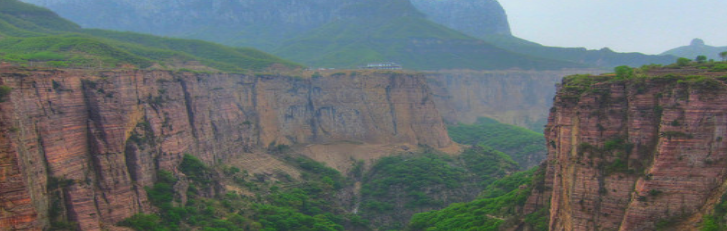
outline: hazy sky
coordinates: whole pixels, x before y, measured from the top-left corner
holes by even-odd
[[[639,52],[653,54],[660,53],[672,48],[688,45],[693,38],[702,38],[708,46],[727,46],[727,0],[498,0],[506,10],[514,36],[551,46],[576,47],[585,47],[593,50],[608,47],[617,52]]]

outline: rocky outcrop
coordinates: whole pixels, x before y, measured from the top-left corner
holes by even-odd
[[[658,70],[647,73],[649,77],[621,80],[613,76],[588,77],[580,76],[566,78],[556,97],[545,132],[549,151],[543,184],[529,199],[524,212],[529,213],[550,206],[550,230],[698,230],[703,216],[710,211],[727,189],[727,142],[727,85],[713,77],[727,74],[693,70]]]
[[[153,184],[158,170],[172,171],[179,179],[185,176],[175,169],[186,152],[211,165],[252,153],[272,145],[351,141],[374,144],[407,143],[415,146],[419,144],[437,148],[446,148],[452,145],[422,75],[387,72],[373,72],[335,75],[308,79],[269,75],[197,74],[186,72],[124,70],[108,71],[62,70],[30,70],[19,68],[3,68],[0,72],[0,84],[14,88],[7,101],[0,103],[0,132],[0,186],[0,229],[20,229],[37,230],[49,227],[50,221],[67,220],[74,222],[82,230],[99,230],[113,227],[115,223],[136,213],[154,211],[146,199],[145,187]]]
[[[481,117],[488,117],[493,118],[501,122],[529,128],[540,133],[547,120],[548,110],[552,104],[552,100],[555,94],[555,85],[565,76],[580,73],[601,73],[602,71],[594,69],[575,69],[573,70],[549,71],[530,71],[518,70],[496,71],[478,71],[460,70],[442,71],[427,75],[427,81],[434,94],[434,100],[445,121],[451,124],[462,123],[471,124]]]
[[[436,1],[428,0],[411,0],[411,3],[420,11],[427,15],[428,18],[433,21],[464,33],[474,37],[483,38],[491,34],[507,35],[511,34],[507,16],[504,9],[497,0],[475,0],[471,1],[451,0],[440,0]]]

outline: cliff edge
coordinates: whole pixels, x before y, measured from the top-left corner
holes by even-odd
[[[565,78],[557,93],[545,132],[549,152],[545,167],[546,172],[542,187],[531,195],[525,208],[526,214],[550,207],[549,230],[698,230],[705,215],[711,214],[727,190],[727,112],[727,74],[722,63],[700,64],[703,68],[688,66],[654,67],[633,70],[622,68],[616,74],[596,76],[579,75]]]
[[[159,169],[171,172],[179,179],[185,175],[177,169],[184,154],[190,154],[210,165],[244,157],[264,155],[266,149],[277,145],[320,144],[347,142],[376,145],[393,144],[424,145],[439,149],[454,148],[422,75],[397,72],[338,73],[333,75],[308,78],[266,75],[206,74],[186,72],[127,70],[102,71],[10,68],[0,69],[0,83],[4,91],[0,105],[0,167],[0,206],[0,229],[25,230],[40,230],[49,227],[54,220],[67,220],[76,223],[81,230],[99,230],[113,228],[114,224],[137,213],[154,211],[143,188],[154,185]]]

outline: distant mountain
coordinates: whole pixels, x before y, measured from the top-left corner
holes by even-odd
[[[301,66],[254,49],[246,48],[234,48],[203,41],[165,38],[134,33],[84,29],[46,9],[14,0],[1,0],[0,5],[0,60],[24,64],[30,62],[45,62],[57,67],[90,66],[117,67],[124,65],[133,65],[139,68],[148,68],[153,66],[182,68],[188,65],[203,66],[225,71],[265,70],[277,64],[283,67],[296,68]]]
[[[274,50],[274,54],[316,67],[353,67],[370,62],[392,61],[402,63],[406,69],[429,70],[452,69],[554,69],[584,67],[573,63],[526,56],[496,47],[483,41],[430,21],[407,0],[370,0],[341,9],[345,17],[289,40],[280,49]]]
[[[233,46],[249,46],[268,51],[278,47],[287,38],[293,37],[346,16],[340,9],[367,2],[363,0],[217,0],[213,1],[199,0],[137,0],[133,1],[123,0],[23,0],[23,1],[47,7],[86,28],[97,28],[146,33],[159,35],[207,40]],[[510,30],[505,12],[496,0],[470,0],[466,1],[454,0],[411,0],[417,8],[433,21],[461,31],[472,36],[478,36],[491,33],[509,34]]]
[[[497,0],[470,0],[466,1],[460,0],[411,0],[411,2],[417,9],[425,14],[427,18],[435,22],[477,38],[482,38],[488,35],[494,34],[507,35],[511,34],[507,16],[504,9]]]
[[[475,69],[554,69],[585,66],[610,68],[621,65],[637,66],[654,63],[667,64],[676,60],[671,56],[653,56],[636,53],[617,53],[607,49],[600,50],[548,47],[511,36],[505,12],[497,0],[396,0],[391,2],[376,0],[220,0],[212,1],[192,0],[22,0],[48,7],[87,28],[99,28],[138,32],[175,37],[201,39],[238,47],[251,46],[312,66],[329,67],[353,67],[368,62],[391,61],[403,63],[408,68],[429,70],[462,68]]]
[[[693,59],[695,59],[697,56],[704,55],[708,57],[708,59],[721,60],[719,53],[723,52],[727,52],[727,46],[722,47],[718,47],[706,45],[702,39],[692,39],[692,43],[688,46],[684,46],[672,49],[661,54],[664,55],[671,55],[679,57],[683,57]]]
[[[283,39],[319,26],[336,17],[336,10],[350,0],[247,0],[243,1],[231,0],[217,0],[213,1],[201,0],[137,0],[133,1],[121,0],[23,0],[26,2],[48,7],[62,16],[80,24],[85,28],[96,28],[129,31],[184,38],[201,39],[233,46],[248,46],[266,50],[276,47]]]
[[[542,57],[559,60],[573,62],[585,65],[609,68],[624,65],[632,66],[636,67],[648,64],[669,64],[674,62],[677,57],[669,55],[647,55],[640,53],[619,53],[606,48],[598,50],[590,50],[583,48],[574,48],[552,47],[545,46],[509,35],[502,35],[492,34],[484,37],[482,39],[504,49],[535,57]]]

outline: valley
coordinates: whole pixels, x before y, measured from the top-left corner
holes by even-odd
[[[456,1],[385,0],[221,1],[117,0],[0,0],[0,230],[106,231],[226,231],[509,230],[514,231],[569,230],[727,230],[725,204],[725,98],[727,63],[713,60],[719,47],[706,46],[702,40],[658,55],[544,46],[518,38],[511,31],[505,10],[496,0]],[[361,66],[382,62],[400,65],[392,69],[366,69]],[[698,57],[676,58],[685,54]]]

